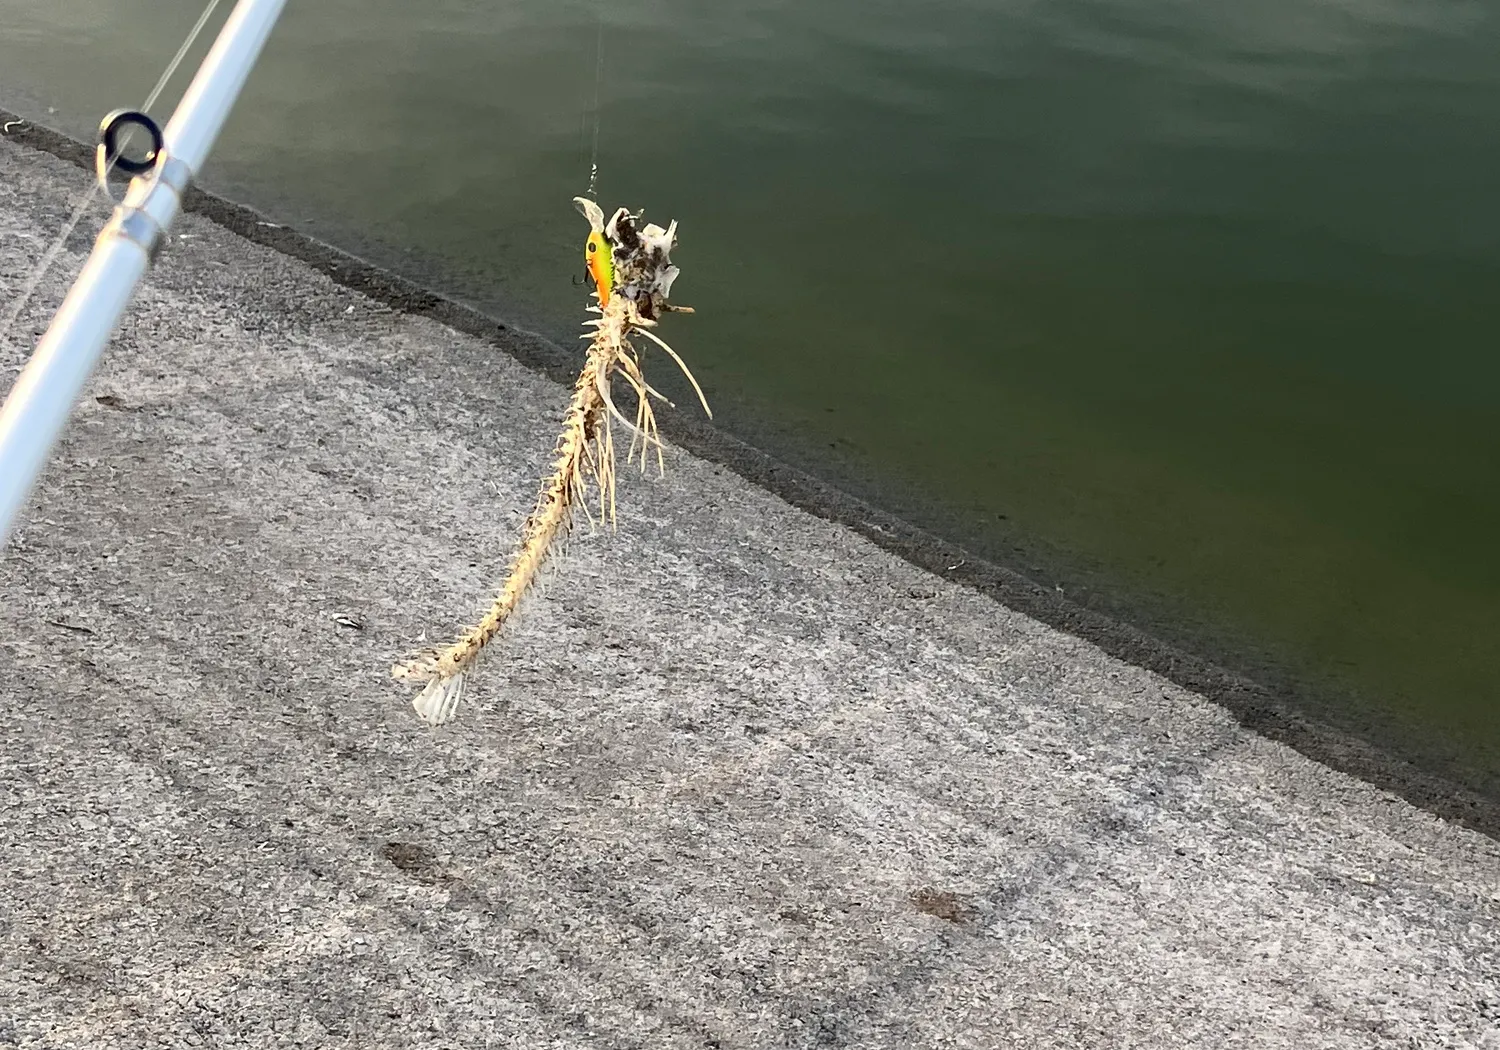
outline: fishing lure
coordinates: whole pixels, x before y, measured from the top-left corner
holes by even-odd
[[[667,400],[644,380],[640,354],[631,337],[642,336],[666,353],[686,375],[707,415],[712,416],[700,386],[678,354],[652,331],[663,313],[693,311],[669,303],[668,296],[679,271],[669,258],[676,241],[675,220],[665,230],[651,223],[637,230],[638,215],[620,207],[608,221],[595,201],[580,196],[573,201],[591,224],[586,253],[598,303],[589,310],[600,315],[585,322],[590,342],[584,365],[576,381],[555,447],[553,472],[542,484],[507,576],[486,615],[446,649],[429,649],[392,668],[394,678],[426,684],[412,703],[419,716],[433,726],[452,720],[483,650],[505,627],[572,525],[579,507],[593,521],[587,498],[590,482],[596,492],[599,520],[615,525],[615,472],[614,423],[627,427],[631,435],[627,464],[639,453],[643,471],[648,453],[654,451],[659,471],[664,471],[661,442],[651,401]],[[636,395],[635,419],[627,420],[614,403],[610,387],[620,377]]]
[[[590,232],[585,244],[585,262],[587,271],[594,284],[601,307],[607,307],[610,300],[614,277],[612,249],[602,228]]]

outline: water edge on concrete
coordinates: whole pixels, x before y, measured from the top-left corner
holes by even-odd
[[[678,419],[666,481],[626,484],[619,533],[578,539],[552,590],[512,638],[453,731],[422,732],[385,668],[424,632],[445,632],[485,601],[546,456],[561,391],[495,348],[567,380],[567,356],[490,320],[468,319],[462,309],[310,243],[302,260],[237,237],[235,222],[270,240],[295,235],[199,197],[100,371],[0,573],[6,604],[0,671],[11,685],[3,895],[9,1037],[21,1045],[134,1045],[149,1033],[370,1043],[516,1041],[527,1045],[718,1046],[1109,1046],[1490,1045],[1500,1012],[1500,846],[1247,730],[1205,697],[956,580],[922,570],[943,545],[893,558],[877,512],[840,502],[818,518],[714,465],[753,452]],[[0,143],[4,283],[22,281],[87,180],[46,154]],[[53,304],[67,284],[63,266],[43,287]],[[77,237],[66,254],[73,269],[92,237]],[[772,484],[818,488],[765,467]]]

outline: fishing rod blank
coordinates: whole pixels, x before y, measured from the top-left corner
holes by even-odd
[[[163,132],[149,171],[137,176],[98,238],[88,260],[0,410],[0,551],[101,353],[181,206],[183,193],[200,170],[287,0],[239,0]],[[105,121],[122,120],[118,112]],[[123,117],[147,119],[130,112]]]

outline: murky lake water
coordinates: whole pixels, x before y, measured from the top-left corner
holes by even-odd
[[[1385,726],[1435,762],[1449,757],[1500,783],[1500,29],[1494,6],[1445,0],[1271,0],[1253,5],[1176,0],[689,3],[685,0],[482,3],[332,0],[292,5],[213,159],[206,185],[508,318],[571,342],[584,300],[573,284],[584,227],[568,201],[586,188],[598,85],[600,197],[682,221],[678,297],[699,310],[672,330],[731,430],[1093,604],[1243,667],[1275,665],[1331,696],[1333,718]],[[0,103],[85,135],[105,110],[141,100],[199,11],[197,0],[0,0]],[[604,76],[594,76],[602,12]]]

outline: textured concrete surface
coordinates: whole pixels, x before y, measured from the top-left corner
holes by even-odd
[[[623,480],[618,533],[579,534],[550,589],[501,648],[452,729],[425,731],[388,666],[424,637],[445,636],[486,602],[544,466],[564,391],[483,342],[381,305],[190,215],[92,384],[25,524],[0,560],[0,800],[0,1046],[814,1047],[1500,1047],[1500,845],[1244,730],[1216,704],[911,565],[704,462],[674,451],[666,479]],[[0,141],[0,301],[9,304],[87,182],[71,165]],[[71,245],[0,356],[4,390],[87,250],[97,219]],[[679,318],[670,335],[691,361],[692,318]]]

